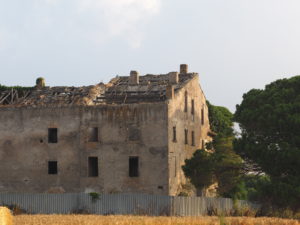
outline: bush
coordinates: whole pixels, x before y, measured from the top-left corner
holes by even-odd
[[[10,210],[13,214],[14,215],[18,215],[27,213],[26,210],[23,209],[19,206],[15,204],[10,204],[12,205],[3,205]]]
[[[100,194],[96,192],[92,192],[88,194],[91,196],[92,200],[92,202],[95,202],[100,199]]]

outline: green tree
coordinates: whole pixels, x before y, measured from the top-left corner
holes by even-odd
[[[233,151],[232,142],[234,135],[232,128],[233,124],[232,120],[233,116],[231,112],[227,108],[219,106],[215,106],[207,102],[209,113],[209,118],[211,130],[218,134],[213,138],[213,142],[206,146],[212,150],[208,151],[201,149],[196,151],[191,159],[187,159],[184,166],[182,167],[185,174],[196,188],[200,190],[207,187],[216,182],[218,183],[218,194],[221,196],[225,196],[233,197],[234,193],[230,192],[239,183],[239,179],[243,163],[242,159]]]
[[[218,136],[216,137],[232,137],[234,136],[233,129],[233,115],[227,108],[220,106],[216,106],[212,105],[208,100],[207,102],[209,117],[210,127],[212,131],[214,131]]]
[[[243,161],[240,156],[236,154],[233,150],[233,144],[232,146],[233,137],[223,137],[221,138],[217,136],[213,142],[214,151],[211,155],[215,163],[214,168],[216,180],[218,184],[218,193],[220,196],[227,197],[245,199],[245,196],[238,192],[242,192],[245,190],[240,190],[236,189],[236,185],[237,187],[241,181],[243,164]],[[235,192],[232,190],[238,190]]]
[[[191,183],[199,190],[205,189],[211,185],[215,182],[214,171],[214,167],[215,163],[213,158],[211,157],[211,153],[208,152],[203,150],[197,150],[193,155],[192,159],[187,159],[184,166],[182,167],[185,174],[188,178],[190,178]]]
[[[11,100],[11,95],[8,94],[10,94],[12,90],[16,91],[17,93],[18,98],[21,98],[29,94],[27,93],[33,90],[33,87],[29,87],[13,86],[5,86],[0,84],[0,96],[1,104],[10,104]],[[10,95],[7,98],[6,95]]]
[[[266,188],[264,201],[267,201],[280,207],[284,207],[288,206],[296,209],[300,209],[300,75],[289,79],[284,79],[278,80],[266,86],[264,90],[253,89],[243,95],[243,100],[241,104],[237,105],[234,117],[235,121],[239,123],[241,128],[241,137],[234,141],[234,150],[245,160],[257,164],[264,173],[270,177],[270,184]]]
[[[30,91],[34,88],[33,87],[29,87],[15,86],[5,86],[0,84],[0,94],[5,91],[10,91],[12,89],[16,90],[21,94],[23,93],[21,92]]]

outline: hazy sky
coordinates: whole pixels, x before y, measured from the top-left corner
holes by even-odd
[[[152,73],[164,73],[179,70],[179,63],[189,63],[189,70],[200,74],[201,85],[207,97],[213,104],[226,106],[233,112],[236,104],[240,103],[243,94],[252,88],[261,88],[271,81],[300,74],[300,0],[294,0],[24,0],[0,0],[0,83],[6,85],[19,85],[34,86],[36,77],[43,76],[46,80],[46,84],[51,86],[68,85],[80,86],[106,82],[116,75],[128,75],[130,70],[138,70],[141,74]]]

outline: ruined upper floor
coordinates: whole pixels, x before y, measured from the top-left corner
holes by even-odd
[[[188,73],[188,65],[182,64],[179,72],[171,72],[167,74],[154,75],[148,74],[142,76],[141,77],[137,71],[131,71],[129,76],[118,76],[110,80],[110,82],[106,84],[101,83],[89,86],[75,87],[62,86],[50,87],[46,86],[43,78],[38,78],[35,87],[32,88],[22,89],[13,88],[2,91],[0,89],[0,107],[42,106],[54,106],[77,105],[90,105],[113,104],[126,104],[142,102],[154,102],[165,101],[168,96],[168,90],[171,86],[173,91],[175,92],[182,88],[188,82],[198,75],[197,73]]]

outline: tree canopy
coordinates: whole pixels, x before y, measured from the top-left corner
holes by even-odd
[[[214,138],[212,143],[208,144],[207,147],[212,149],[209,151],[202,149],[196,151],[191,159],[187,159],[184,166],[182,167],[185,174],[190,179],[192,184],[199,190],[209,187],[213,183],[218,183],[218,187],[217,191],[219,195],[223,196],[230,192],[238,183],[241,172],[242,164],[243,164],[242,160],[238,155],[233,152],[232,141],[234,137],[232,126],[234,125],[232,121],[233,115],[227,108],[219,106],[215,106],[207,102],[209,113],[209,118],[211,130],[218,134]]]
[[[279,206],[289,206],[295,208],[300,208],[300,76],[296,76],[289,79],[284,79],[278,80],[267,85],[264,90],[253,89],[243,95],[243,100],[241,104],[237,105],[234,117],[235,121],[239,123],[241,128],[241,137],[234,141],[234,149],[243,159],[257,164],[266,175],[270,176],[271,185],[269,185],[265,199]]]
[[[29,91],[33,89],[33,87],[29,87],[15,86],[9,86],[1,85],[0,83],[0,95],[1,93],[1,92],[8,91],[12,89],[17,90],[19,92],[25,91]]]
[[[217,133],[218,137],[226,137],[233,136],[233,114],[225,107],[212,105],[208,100],[207,102],[208,110],[209,114],[209,118],[210,126],[211,130]]]

